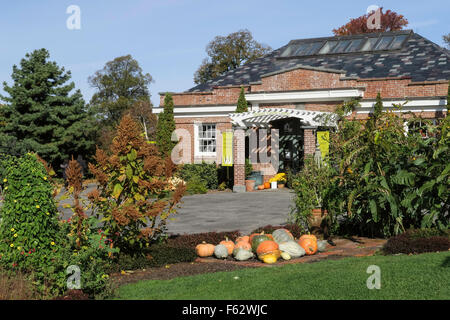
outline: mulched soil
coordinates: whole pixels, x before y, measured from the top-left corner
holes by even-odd
[[[166,280],[182,276],[186,276],[224,271],[231,271],[245,268],[268,267],[297,263],[311,263],[324,260],[337,260],[345,257],[358,256],[369,256],[373,254],[382,247],[386,240],[380,239],[356,238],[352,239],[337,238],[333,239],[335,246],[328,244],[325,252],[316,253],[315,255],[305,256],[287,261],[280,260],[275,264],[265,264],[255,258],[250,259],[246,261],[237,261],[231,257],[223,260],[219,260],[212,257],[206,258],[197,258],[195,262],[187,263],[179,263],[163,267],[129,271],[125,271],[125,274],[117,273],[111,275],[111,279],[119,286],[125,284],[145,280]]]

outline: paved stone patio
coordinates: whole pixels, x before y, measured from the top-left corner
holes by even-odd
[[[168,222],[168,231],[172,234],[188,234],[215,231],[229,231],[238,230],[242,233],[248,233],[257,228],[268,224],[277,225],[286,223],[293,201],[294,194],[290,190],[286,189],[266,190],[242,193],[222,192],[218,192],[200,195],[184,196],[178,212],[174,217],[176,219]]]

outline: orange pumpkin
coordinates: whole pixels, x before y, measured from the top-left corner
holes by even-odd
[[[263,184],[259,185],[257,187],[258,190],[264,190],[265,188]]]
[[[277,243],[271,240],[267,240],[262,242],[258,245],[256,252],[259,256],[260,255],[268,253],[273,252],[279,249],[279,247]]]
[[[265,190],[266,189],[270,189],[271,185],[270,186],[270,182],[265,182],[264,185]]]
[[[222,242],[218,243],[224,245],[227,249],[229,255],[231,255],[233,252],[235,246],[234,242],[230,240],[226,237],[225,240],[221,241]]]
[[[200,257],[208,257],[213,255],[215,246],[213,244],[209,244],[203,241],[202,243],[197,245],[195,251],[196,249],[196,254]]]
[[[241,240],[241,241],[236,242],[235,247],[236,248],[241,248],[247,250],[251,250],[251,244],[249,242]]]
[[[316,253],[318,248],[317,245],[317,238],[313,235],[307,234],[309,235],[305,235],[301,236],[298,242],[298,243],[305,251],[307,255],[311,255]]]
[[[250,242],[249,239],[250,241],[250,237],[248,236],[240,236],[242,237],[238,237],[236,240],[236,242],[240,242],[242,241],[246,242]]]

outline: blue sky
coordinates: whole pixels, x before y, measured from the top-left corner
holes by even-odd
[[[327,36],[333,35],[331,30],[344,24],[349,20],[365,13],[368,6],[377,5],[403,14],[410,22],[408,28],[443,46],[442,35],[450,33],[450,2],[443,0],[411,1],[344,1],[258,0],[129,0],[125,1],[105,0],[39,0],[2,1],[0,15],[1,45],[0,62],[0,80],[11,83],[12,65],[19,63],[26,53],[39,48],[48,48],[52,60],[71,71],[76,87],[82,91],[87,103],[94,92],[89,86],[87,78],[115,57],[130,54],[139,62],[144,71],[150,73],[155,80],[150,86],[153,104],[159,104],[159,92],[168,91],[181,92],[193,86],[193,74],[206,56],[205,47],[216,35],[225,35],[243,28],[249,29],[257,41],[267,44],[275,49],[284,45],[292,39]],[[70,30],[65,26],[69,15],[65,12],[69,5],[78,5],[81,10],[81,30]]]

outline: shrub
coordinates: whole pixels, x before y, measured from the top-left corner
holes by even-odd
[[[450,233],[441,231],[436,229],[428,229],[424,230],[409,230],[402,234],[390,238],[384,246],[383,248],[383,252],[389,254],[397,254],[401,253],[406,254],[413,254],[431,252],[446,251],[450,249]]]
[[[203,162],[200,164],[184,164],[179,171],[178,174],[184,181],[188,182],[194,179],[198,179],[202,181],[206,185],[207,189],[214,190],[218,188],[218,169],[216,163],[209,163]]]
[[[229,231],[227,232],[212,232],[192,234],[176,235],[171,236],[167,241],[167,245],[171,247],[182,248],[186,248],[195,249],[196,246],[204,241],[216,245],[226,237],[234,242],[240,235],[240,231]]]
[[[196,249],[183,247],[175,247],[165,244],[155,244],[145,250],[145,256],[141,256],[121,255],[116,259],[115,264],[111,266],[110,272],[118,272],[124,270],[133,270],[142,269],[150,267],[160,267],[169,264],[184,262],[193,262],[197,257],[195,250]]]
[[[0,248],[1,264],[9,268],[14,267],[27,270],[30,266],[26,253],[32,252],[43,260],[39,263],[44,266],[46,262],[51,265],[49,261],[45,261],[47,256],[61,249],[63,242],[60,232],[57,209],[53,197],[53,187],[49,182],[49,177],[43,164],[39,162],[35,155],[30,153],[21,158],[9,157],[5,160],[6,166],[6,172],[4,180],[5,186],[5,195],[4,204],[0,212],[1,219],[0,230]]]
[[[186,189],[189,194],[203,194],[207,193],[208,189],[206,183],[200,178],[196,176],[194,176],[187,182]]]
[[[180,183],[175,191],[170,195],[168,179],[173,175],[175,167],[170,158],[162,159],[155,145],[149,143],[141,136],[139,127],[129,115],[125,115],[117,128],[117,134],[112,143],[110,150],[111,155],[107,155],[104,151],[97,149],[95,157],[96,164],[89,164],[89,168],[98,181],[99,188],[91,192],[87,197],[93,202],[98,218],[101,214],[104,225],[104,230],[113,241],[113,246],[120,248],[121,252],[137,254],[141,254],[141,250],[165,236],[166,230],[166,221],[176,210],[176,206],[185,190],[184,185]]]
[[[396,112],[382,112],[381,97],[378,96],[375,111],[366,122],[342,117],[337,130],[330,134],[330,150],[328,164],[331,171],[329,188],[324,199],[324,206],[332,220],[337,232],[344,232],[366,236],[375,236],[388,237],[399,234],[410,228],[434,228],[445,229],[449,227],[450,191],[450,118],[449,114],[436,125],[426,120],[412,116],[407,120],[412,127],[406,135],[404,128],[404,118]],[[345,110],[356,105],[351,104],[338,109],[338,114],[343,116]],[[415,131],[414,126],[418,122],[422,123],[421,128]],[[403,106],[397,105],[398,110]]]

